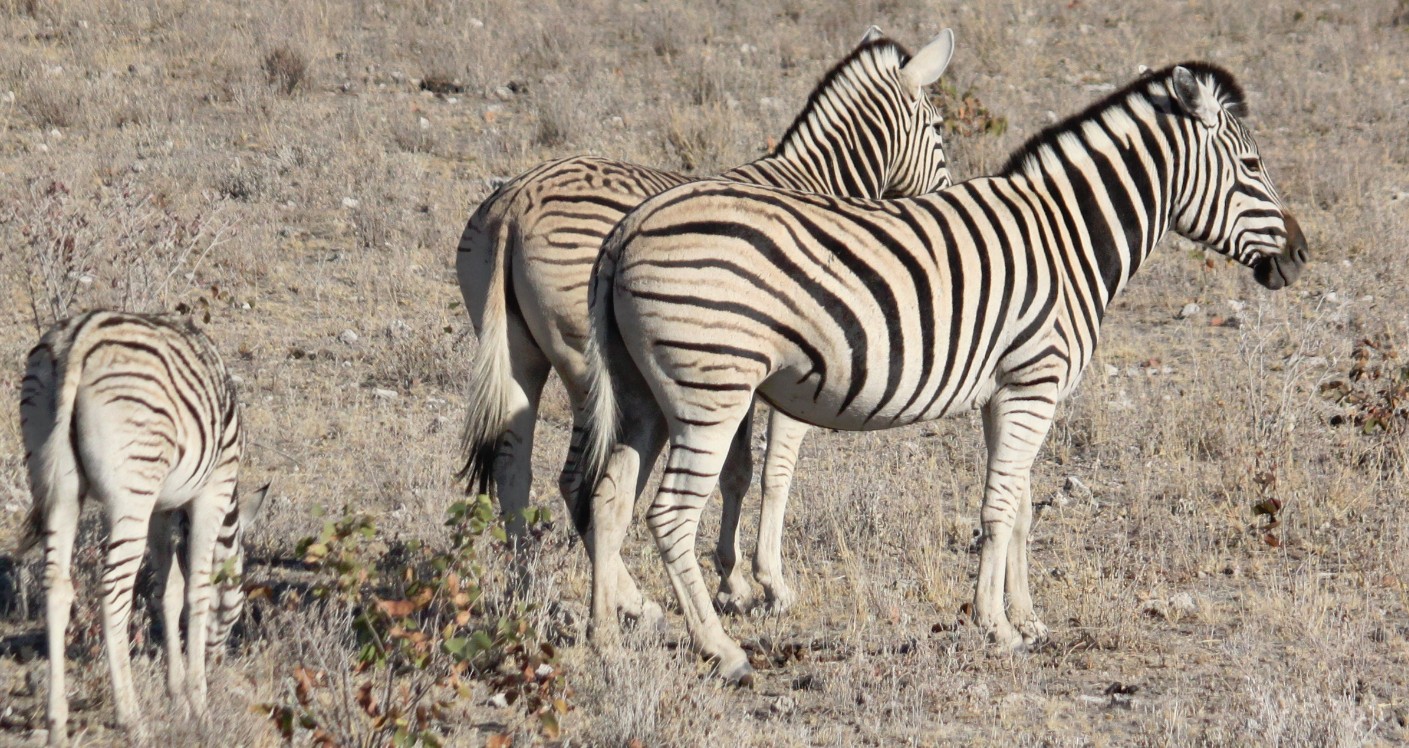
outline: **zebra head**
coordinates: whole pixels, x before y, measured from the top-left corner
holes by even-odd
[[[895,161],[884,193],[886,197],[918,196],[942,189],[952,184],[943,141],[944,120],[939,108],[925,93],[925,88],[936,82],[948,66],[953,54],[954,36],[952,30],[945,28],[897,70],[895,82],[899,88],[898,95],[891,98],[895,105]]]
[[[212,608],[207,619],[207,653],[217,656],[223,652],[226,641],[242,613],[246,598],[243,586],[244,547],[243,542],[244,531],[256,520],[271,485],[267,483],[257,490],[243,495],[236,489],[230,509],[222,525],[215,548],[213,566],[216,576],[212,600]]]
[[[1240,89],[1228,73],[1212,66],[1193,64],[1173,67],[1168,86],[1176,105],[1188,116],[1185,127],[1192,158],[1186,170],[1186,193],[1178,203],[1173,227],[1183,236],[1211,247],[1253,270],[1255,279],[1268,289],[1278,290],[1295,282],[1308,259],[1307,243],[1298,223],[1284,205],[1263,163],[1252,135],[1240,119],[1247,111]]]

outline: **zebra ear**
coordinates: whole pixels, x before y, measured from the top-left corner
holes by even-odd
[[[1174,68],[1172,75],[1173,94],[1186,111],[1207,126],[1212,127],[1217,125],[1220,106],[1215,96],[1201,85],[1191,72],[1185,67],[1179,66]]]
[[[863,35],[857,45],[858,47],[868,43],[882,38],[883,34],[880,28],[875,25],[871,25]]]
[[[920,50],[902,67],[900,72],[902,81],[913,90],[913,95],[919,99],[923,88],[936,82],[946,69],[952,57],[954,42],[953,30],[945,29]]]
[[[237,497],[241,526],[248,529],[258,516],[272,484],[272,481],[249,493],[240,495]]]

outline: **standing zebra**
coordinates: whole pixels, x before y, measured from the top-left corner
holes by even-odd
[[[472,490],[487,491],[492,484],[512,534],[521,536],[530,483],[532,442],[541,390],[552,368],[561,375],[575,414],[572,443],[558,484],[570,508],[576,493],[577,462],[587,389],[583,349],[588,336],[587,289],[602,239],[623,215],[649,196],[690,181],[690,177],[598,158],[577,157],[545,164],[507,183],[482,203],[464,230],[457,255],[459,284],[480,341],[474,362],[463,445],[465,463],[460,475]],[[953,33],[945,29],[913,57],[871,27],[859,46],[825,76],[773,154],[725,173],[724,178],[818,193],[872,197],[925,194],[950,184],[941,134],[942,116],[921,90],[939,78],[953,54]],[[774,606],[785,607],[793,597],[781,578],[781,519],[793,461],[806,427],[778,413],[770,424],[764,507],[754,571]],[[719,600],[729,606],[746,607],[753,592],[735,564],[739,505],[752,473],[747,421],[721,480],[726,512],[719,544],[722,578]],[[638,615],[645,604],[632,590],[629,608]]]
[[[102,505],[109,537],[102,579],[102,618],[119,726],[142,729],[131,670],[128,631],[134,582],[150,536],[161,592],[170,696],[186,698],[199,715],[206,706],[205,655],[223,643],[242,610],[242,532],[261,507],[268,485],[241,500],[235,490],[243,442],[235,389],[215,348],[201,331],[160,317],[99,311],[73,317],[51,328],[29,354],[21,389],[20,412],[33,504],[20,553],[44,541],[50,688],[47,719],[50,745],[66,744],[65,633],[74,596],[70,567],[82,501],[90,498]],[[172,535],[184,523],[187,556],[179,559]],[[183,663],[180,636],[184,602],[187,637],[186,657]]]
[[[596,633],[614,629],[611,570],[634,502],[636,454],[652,454],[668,436],[670,451],[662,483],[647,516],[697,648],[728,678],[747,678],[751,671],[743,651],[722,629],[703,584],[693,547],[696,527],[733,435],[755,393],[797,420],[841,430],[885,429],[981,408],[988,451],[988,470],[981,512],[983,535],[974,608],[977,622],[1000,644],[1013,648],[1048,636],[1029,595],[1026,548],[1031,516],[1030,469],[1059,403],[1075,386],[1093,354],[1106,308],[1169,229],[1250,266],[1257,281],[1272,290],[1294,282],[1307,258],[1305,238],[1278,195],[1244,124],[1243,94],[1229,73],[1209,64],[1191,63],[1154,72],[1030,140],[995,177],[975,179],[927,197],[889,201],[841,199],[712,181],[683,186],[647,201],[620,223],[604,246],[592,297],[592,411],[584,459],[590,477],[606,471],[591,500],[594,531],[593,623]]]

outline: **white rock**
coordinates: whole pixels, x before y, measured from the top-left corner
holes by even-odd
[[[554,671],[553,667],[547,663],[542,663],[535,669],[535,676],[541,679],[552,675]]]
[[[503,693],[498,693],[487,699],[487,705],[499,708],[507,708],[508,704],[506,697]]]
[[[1227,303],[1228,307],[1235,313],[1242,312],[1247,306],[1246,302],[1234,299],[1230,299]]]
[[[360,201],[351,197],[344,197],[341,201],[342,208],[352,209],[357,207],[360,205]]]
[[[1196,303],[1190,302],[1183,306],[1177,315],[1177,318],[1182,319],[1186,319],[1198,315],[1201,311],[1201,307]]]
[[[409,325],[403,320],[397,319],[388,324],[387,329],[387,334],[394,339],[403,339],[410,335],[411,329]]]
[[[1118,368],[1113,365],[1107,364],[1105,366],[1105,372],[1107,377],[1113,377],[1117,376],[1120,372]]]
[[[1198,613],[1199,607],[1193,596],[1187,592],[1180,592],[1169,598],[1168,605],[1171,610],[1182,615],[1190,616]]]
[[[13,104],[16,102],[16,95],[13,90],[9,90],[0,95],[0,103]]]
[[[419,126],[421,130],[428,130],[431,124],[429,120],[425,117],[419,117],[418,122]]]
[[[483,28],[485,24],[482,20],[475,18],[470,18],[468,21],[469,26],[473,28]]]
[[[389,400],[396,399],[399,395],[395,391],[382,388],[373,388],[372,393],[375,398],[383,400]]]
[[[239,385],[244,383],[244,378],[236,374],[231,374],[230,379],[234,384]]]
[[[350,329],[346,329],[338,335],[338,340],[348,345],[353,345],[357,343],[359,338],[356,332]]]
[[[1092,498],[1093,494],[1090,488],[1085,485],[1076,475],[1066,476],[1063,487],[1063,491],[1073,498],[1081,500],[1088,500]]]

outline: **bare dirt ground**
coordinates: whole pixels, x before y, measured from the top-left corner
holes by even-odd
[[[25,352],[52,318],[99,304],[141,310],[193,309],[239,376],[251,437],[246,480],[275,480],[273,499],[252,536],[249,581],[274,593],[252,604],[244,635],[214,674],[211,715],[203,725],[166,706],[153,634],[144,633],[137,671],[154,744],[276,745],[282,741],[276,712],[296,744],[382,744],[393,739],[383,717],[391,704],[445,703],[421,725],[447,745],[680,745],[1081,744],[1358,745],[1409,741],[1409,479],[1404,466],[1409,342],[1409,6],[1395,0],[990,3],[606,2],[235,3],[0,0],[0,362],[0,385],[17,394]],[[493,182],[549,158],[587,152],[705,174],[757,157],[782,133],[813,84],[873,22],[913,49],[946,25],[957,31],[949,145],[956,178],[987,173],[1029,135],[1151,67],[1196,57],[1224,65],[1244,82],[1263,155],[1310,240],[1314,261],[1294,289],[1266,294],[1244,270],[1171,239],[1110,312],[1099,357],[1038,458],[1035,496],[1044,504],[1031,544],[1036,602],[1056,640],[1035,654],[997,654],[962,620],[971,593],[983,451],[975,417],[878,434],[816,433],[805,447],[789,513],[784,556],[800,603],[785,614],[727,618],[724,625],[758,654],[755,688],[726,688],[681,644],[678,614],[668,634],[632,634],[618,652],[583,645],[589,566],[564,521],[543,529],[525,620],[557,647],[552,690],[570,708],[551,730],[491,680],[461,669],[457,685],[425,675],[449,667],[439,650],[422,669],[361,670],[348,607],[299,594],[317,581],[295,547],[331,517],[368,512],[386,560],[410,541],[444,545],[468,359],[475,343],[453,282],[453,253],[462,225]],[[44,662],[37,558],[0,557],[0,744],[43,741]],[[118,745],[89,572],[69,639],[73,727],[84,745]],[[0,419],[0,538],[8,549],[29,504],[17,418]],[[541,431],[536,500],[563,517],[554,482],[569,423],[564,397],[552,391]],[[636,528],[627,558],[654,599],[671,599],[648,535]],[[502,544],[482,539],[487,611],[515,609],[501,595],[509,563]],[[93,534],[79,562],[97,563]]]

